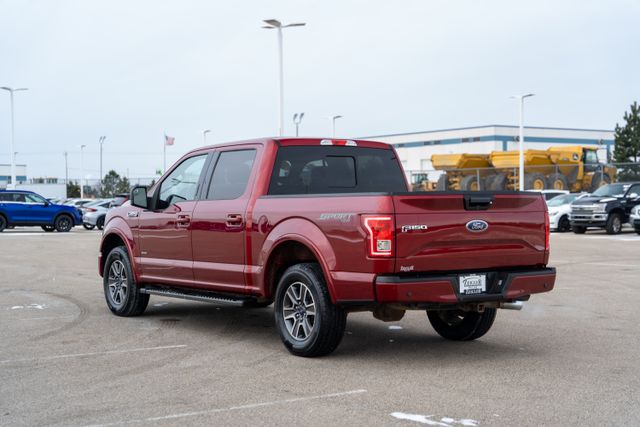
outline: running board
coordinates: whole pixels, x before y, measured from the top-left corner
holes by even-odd
[[[256,302],[256,298],[248,296],[242,296],[226,295],[203,291],[184,291],[173,288],[151,288],[146,287],[139,289],[140,293],[189,300],[211,303],[237,306],[239,307],[249,305]]]

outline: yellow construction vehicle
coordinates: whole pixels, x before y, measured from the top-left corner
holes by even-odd
[[[546,150],[527,150],[523,153],[525,170],[524,183],[525,189],[543,190],[549,189],[592,192],[599,187],[615,180],[617,171],[614,166],[600,163],[597,156],[597,149],[593,147],[573,146],[551,147]],[[435,169],[445,171],[438,180],[437,190],[490,190],[494,191],[519,189],[519,151],[493,151],[490,155],[482,154],[458,154],[432,155],[431,160]]]
[[[411,187],[413,192],[422,191],[435,191],[437,183],[430,181],[427,173],[411,173]]]

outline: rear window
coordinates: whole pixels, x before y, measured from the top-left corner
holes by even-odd
[[[382,192],[402,192],[407,191],[403,173],[393,151],[384,149],[337,146],[290,146],[279,148],[270,183],[269,195],[324,194]]]

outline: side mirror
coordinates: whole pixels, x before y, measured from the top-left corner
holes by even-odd
[[[147,188],[146,186],[135,186],[132,190],[130,195],[131,205],[139,208],[148,209],[148,205]]]

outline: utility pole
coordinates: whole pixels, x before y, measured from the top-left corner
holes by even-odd
[[[66,151],[64,152],[65,164],[65,188],[68,188],[69,181],[68,174],[68,152]],[[68,197],[67,191],[68,190],[65,190],[65,193]]]
[[[332,131],[333,137],[335,137],[336,131],[335,123],[337,119],[343,118],[343,116],[339,115],[335,115],[333,116],[327,117],[332,120]]]
[[[300,136],[299,135],[299,126],[303,118],[305,113],[303,112],[299,114],[297,113],[295,113],[293,117],[293,121],[296,128],[296,137]]]
[[[10,149],[11,169],[11,181],[7,188],[10,189],[16,189],[16,169],[14,151],[15,139],[14,124],[14,92],[21,91],[25,91],[29,89],[25,88],[18,88],[14,89],[9,87],[0,87],[0,89],[6,90],[10,92],[10,105],[11,127]]]
[[[100,136],[99,140],[100,148],[100,191],[102,194],[103,182],[103,144],[106,138],[106,136]]]
[[[535,96],[531,92],[530,94],[513,96],[511,98],[519,100],[519,191],[524,191],[524,153],[523,155],[524,147],[524,127],[523,123],[524,119],[524,98]]]
[[[205,130],[203,130],[203,145],[206,146],[207,144],[207,134],[211,132],[210,128]]]
[[[83,153],[86,146],[84,144],[80,146],[81,152],[81,168],[80,185],[81,199],[85,198],[84,197],[83,187],[84,187],[83,183],[84,169],[84,155]]]

